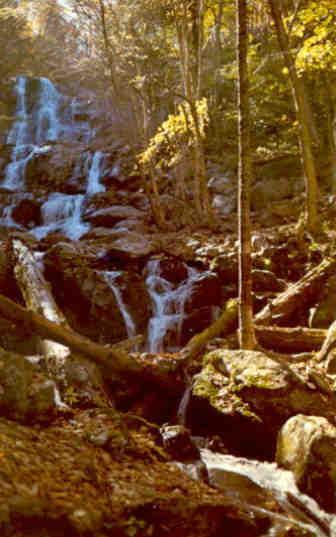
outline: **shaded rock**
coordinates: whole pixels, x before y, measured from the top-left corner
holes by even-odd
[[[277,446],[276,459],[279,465],[293,472],[298,486],[302,491],[311,496],[326,510],[332,512],[336,511],[335,491],[336,487],[336,429],[326,418],[313,416],[297,415],[286,422],[279,434]]]
[[[287,285],[285,281],[277,278],[275,274],[270,271],[264,270],[260,270],[256,269],[252,271],[253,285],[253,290],[257,292],[264,291],[277,292],[281,292],[286,289]]]
[[[221,304],[222,296],[221,290],[222,288],[219,278],[216,273],[208,271],[200,274],[192,286],[191,293],[186,302],[185,310],[189,312],[195,309],[207,306],[215,306]]]
[[[334,398],[318,391],[315,386],[304,380],[294,370],[262,353],[253,351],[234,351],[219,349],[208,354],[204,359],[203,369],[194,379],[192,396],[187,422],[197,434],[212,431],[216,435],[220,430],[225,443],[229,443],[234,451],[247,455],[270,457],[274,454],[277,434],[282,425],[288,418],[301,412],[311,415],[319,415],[327,418],[333,416],[335,404]]]
[[[183,346],[188,342],[190,338],[208,327],[213,322],[214,318],[214,314],[215,310],[213,306],[203,306],[205,307],[195,308],[192,312],[185,314],[182,324],[181,335],[181,345]]]
[[[258,182],[252,189],[251,195],[252,199],[252,206],[253,210],[258,210],[265,207],[269,202],[278,202],[292,197],[299,191],[302,185],[302,181],[299,183],[290,178],[281,177],[274,179],[269,179]]]
[[[13,209],[12,214],[13,219],[18,223],[26,227],[33,227],[37,226],[41,224],[41,208],[40,204],[36,201],[32,199],[25,198],[20,201]]]
[[[88,221],[95,226],[108,227],[112,227],[118,222],[122,220],[131,219],[142,220],[145,216],[143,212],[138,210],[131,206],[122,206],[114,205],[116,206],[108,207],[104,208],[93,211],[85,212],[84,219]]]

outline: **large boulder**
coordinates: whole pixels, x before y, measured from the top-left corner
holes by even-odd
[[[21,421],[37,421],[44,420],[51,417],[56,409],[55,396],[55,386],[53,382],[47,378],[39,364],[23,356],[7,352],[0,348],[0,415]]]
[[[333,417],[336,408],[336,404],[332,395],[328,396],[306,381],[291,368],[261,352],[251,351],[235,351],[220,349],[205,355],[202,371],[194,378],[191,404],[188,414],[188,420],[196,432],[201,434],[212,430],[216,434],[220,430],[224,440],[236,452],[248,455],[273,457],[275,450],[277,433],[286,420],[299,413],[329,417]]]
[[[209,271],[207,271],[202,273],[196,278],[191,287],[190,294],[187,299],[185,307],[186,311],[189,312],[196,309],[207,306],[213,306],[220,305],[222,300],[222,288],[220,280],[216,273]]]
[[[292,197],[299,192],[302,186],[302,181],[293,180],[293,178],[282,177],[278,178],[273,178],[257,182],[253,188],[251,193],[253,210],[257,211],[266,207],[271,202],[279,202]]]
[[[336,428],[326,418],[315,416],[297,415],[288,420],[282,428],[278,438],[276,458],[279,465],[293,472],[297,484],[300,490],[313,497],[325,510],[335,512],[336,508]]]
[[[145,220],[145,214],[137,209],[131,206],[113,205],[115,206],[94,210],[90,210],[86,212],[84,216],[85,220],[89,221],[92,225],[96,226],[107,227],[112,227],[118,222],[122,220]]]

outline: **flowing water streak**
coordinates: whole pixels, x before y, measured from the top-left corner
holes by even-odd
[[[224,476],[235,474],[243,480],[247,479],[266,490],[270,491],[288,514],[292,514],[294,518],[288,516],[287,521],[293,523],[304,530],[308,530],[318,537],[325,537],[329,535],[335,535],[336,517],[325,513],[313,499],[301,493],[297,487],[292,473],[279,468],[273,463],[266,463],[212,452],[206,449],[201,449],[201,457],[207,468],[210,484],[219,489],[227,489],[227,481]],[[278,518],[282,528],[286,515],[274,514],[255,506],[251,505],[251,510],[264,512],[276,519]],[[278,534],[271,530],[269,536],[274,536]],[[292,496],[295,502],[289,500]],[[232,494],[236,493],[232,489]]]
[[[116,300],[120,312],[124,320],[128,338],[132,338],[136,336],[136,326],[128,309],[123,299],[121,291],[116,281],[123,273],[119,271],[102,271],[102,275],[112,291]]]
[[[91,165],[88,176],[88,180],[86,193],[89,197],[97,193],[106,191],[104,187],[100,182],[104,157],[104,155],[101,151],[97,151],[93,154]]]
[[[164,279],[161,275],[160,259],[149,260],[147,267],[147,274],[146,282],[148,290],[152,300],[153,310],[153,315],[149,322],[148,333],[148,348],[149,352],[157,353],[162,351],[164,346],[165,338],[170,330],[176,331],[176,345],[180,345],[180,340],[185,311],[185,305],[187,300],[191,293],[193,285],[198,277],[198,273],[195,269],[188,267],[188,278],[180,284],[175,289],[172,283]]]

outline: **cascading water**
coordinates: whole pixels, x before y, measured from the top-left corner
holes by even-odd
[[[186,300],[190,296],[194,282],[198,279],[198,273],[194,268],[188,267],[188,278],[175,288],[173,284],[162,277],[159,258],[154,260],[150,260],[147,266],[147,277],[146,282],[148,290],[152,300],[153,310],[153,315],[149,322],[148,333],[148,351],[155,353],[160,352],[164,349],[165,339],[170,331],[176,332],[176,346],[179,346],[181,333],[184,317]]]
[[[111,289],[113,293],[120,311],[124,320],[127,333],[128,337],[132,338],[136,336],[136,326],[128,309],[125,303],[120,289],[117,283],[117,279],[123,274],[119,271],[104,271],[100,274],[102,274],[105,280]]]
[[[273,526],[266,535],[270,537],[279,537],[284,535],[283,531],[289,523],[303,530],[303,534],[307,533],[319,537],[336,536],[336,517],[323,512],[313,499],[301,493],[296,486],[293,473],[278,468],[276,464],[260,462],[212,452],[206,449],[201,449],[201,457],[207,469],[210,484],[219,489],[227,491],[238,499],[241,491],[245,492],[248,486],[253,491],[255,486],[269,492],[283,508],[284,514],[274,513],[258,506],[258,494],[251,492],[248,508],[253,512],[269,515],[274,522]],[[256,497],[254,505],[253,498]]]
[[[54,193],[50,195],[48,200],[43,204],[41,209],[43,225],[36,228],[32,231],[36,238],[41,239],[51,232],[62,232],[72,240],[78,240],[83,234],[89,230],[89,225],[82,222],[82,210],[84,199],[84,195],[68,195],[60,193]]]
[[[104,186],[100,182],[104,157],[104,154],[100,151],[96,151],[93,156],[88,176],[87,190],[86,193],[89,197],[100,192],[104,192],[105,190]]]

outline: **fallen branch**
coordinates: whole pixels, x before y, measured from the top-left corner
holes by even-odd
[[[21,291],[28,309],[37,313],[49,320],[64,327],[69,327],[66,319],[56,303],[52,294],[50,287],[30,250],[19,240],[14,239],[12,242],[12,249],[15,262],[14,271],[18,285]],[[56,380],[62,380],[64,377],[64,368],[66,360],[70,354],[69,348],[47,339],[40,339],[39,343],[41,354],[45,357],[47,372]]]
[[[163,355],[162,357],[136,353],[131,354],[125,351],[121,343],[111,346],[102,346],[64,326],[55,323],[32,311],[28,310],[0,294],[0,315],[15,325],[24,325],[28,331],[36,334],[45,339],[51,340],[66,346],[74,352],[87,357],[91,360],[105,368],[110,372],[119,375],[132,374],[146,378],[158,384],[162,384],[169,388],[174,389],[174,383],[178,372],[183,365],[182,361],[173,356]]]

